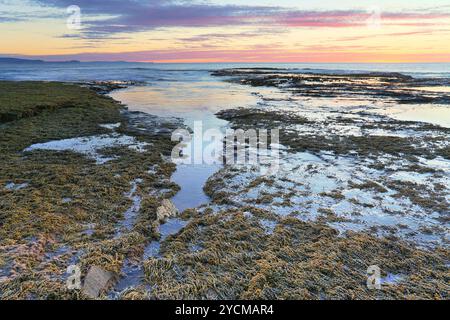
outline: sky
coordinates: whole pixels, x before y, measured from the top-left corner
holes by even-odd
[[[168,0],[0,0],[0,56],[31,58],[55,61],[70,60],[92,61],[189,62],[450,62],[450,0],[427,1],[423,0],[338,0],[276,0],[196,0],[192,1]]]

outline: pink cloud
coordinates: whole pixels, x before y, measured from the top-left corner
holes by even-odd
[[[276,48],[265,48],[262,50],[258,48],[245,50],[155,50],[132,52],[110,53],[85,53],[69,55],[51,55],[26,57],[54,61],[77,60],[86,61],[111,61],[122,60],[140,62],[146,62],[150,61],[157,62],[265,62],[365,62],[388,61],[421,62],[450,62],[450,54],[446,53],[438,54],[422,54],[388,53],[365,51],[362,47],[359,52],[347,52],[341,47],[330,47],[326,49],[314,51],[310,48],[306,51],[287,51]]]
[[[349,11],[324,11],[306,12],[300,11],[283,15],[276,19],[278,24],[290,27],[323,27],[338,28],[364,25],[372,18],[372,14],[367,12]],[[422,22],[425,20],[427,21],[439,19],[446,19],[450,18],[450,14],[445,14],[425,13],[421,14],[417,13],[398,13],[380,12],[380,23],[394,25],[398,24],[402,25],[406,23],[410,25],[418,25],[429,24],[429,22]]]

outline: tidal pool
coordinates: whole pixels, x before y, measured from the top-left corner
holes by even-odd
[[[261,95],[252,88],[222,81],[210,76],[209,72],[205,72],[200,76],[192,77],[180,75],[175,79],[150,83],[146,86],[135,86],[125,89],[112,92],[110,96],[128,106],[129,110],[143,112],[162,117],[175,117],[183,119],[186,126],[192,129],[194,128],[194,122],[200,122],[204,133],[208,128],[223,131],[227,126],[229,122],[216,118],[215,113],[223,109],[253,106],[262,101]],[[220,169],[222,165],[214,164],[179,164],[171,180],[179,185],[181,189],[173,199],[174,204],[180,212],[190,208],[194,208],[209,202],[209,198],[203,191],[203,187],[209,177]],[[201,148],[205,148],[207,144],[203,144]]]

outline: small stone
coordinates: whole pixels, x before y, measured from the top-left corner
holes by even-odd
[[[63,204],[66,204],[72,202],[72,198],[70,198],[66,197],[68,198],[63,198],[62,201]]]
[[[164,199],[162,202],[160,207],[158,207],[157,212],[157,220],[161,223],[165,222],[168,218],[173,217],[175,217],[178,213],[178,211],[172,201],[168,200],[169,199]]]
[[[106,271],[101,268],[97,266],[92,266],[89,271],[85,279],[83,289],[83,293],[89,297],[95,299],[99,297],[101,293],[105,292],[113,284],[116,277],[114,273]]]

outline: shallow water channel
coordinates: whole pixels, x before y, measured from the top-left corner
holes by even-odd
[[[215,113],[223,109],[240,107],[253,106],[260,102],[259,96],[249,87],[228,83],[215,79],[207,71],[194,80],[190,77],[157,83],[152,83],[147,86],[136,86],[112,92],[110,96],[126,105],[130,111],[139,111],[162,117],[175,117],[183,119],[185,125],[194,131],[194,123],[201,124],[203,132],[209,129],[224,131],[228,123],[215,117]],[[220,164],[195,163],[190,164],[178,164],[171,180],[180,186],[180,190],[172,199],[173,203],[180,212],[192,208],[196,208],[209,202],[209,197],[204,193],[203,188],[208,178],[222,168]],[[173,217],[160,227],[161,240],[153,241],[147,245],[144,251],[143,260],[153,257],[159,257],[161,243],[169,236],[177,233],[186,226],[187,222]],[[142,265],[125,261],[122,271],[124,276],[115,287],[112,297],[117,296],[123,290],[140,285],[144,275]],[[202,144],[203,150],[208,144]]]
[[[183,119],[186,126],[194,130],[194,123],[200,123],[204,132],[209,129],[224,130],[228,122],[216,118],[215,113],[223,109],[253,106],[260,102],[259,96],[254,92],[254,88],[228,83],[212,77],[209,72],[197,73],[196,79],[188,76],[184,79],[181,73],[179,78],[168,81],[151,83],[147,86],[136,86],[112,92],[111,97],[127,105],[129,110],[144,112],[162,117],[175,117]],[[182,188],[172,200],[180,212],[190,208],[195,208],[208,202],[209,198],[203,191],[203,187],[210,176],[220,169],[221,165],[213,164],[197,163],[199,164],[179,164],[176,171],[171,179]],[[206,144],[201,145],[205,148]]]

